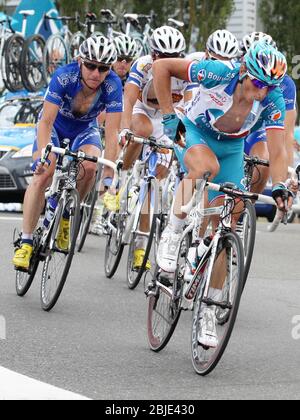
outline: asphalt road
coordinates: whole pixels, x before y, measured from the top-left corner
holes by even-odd
[[[84,253],[76,255],[67,284],[57,305],[51,313],[45,313],[40,309],[39,296],[39,275],[25,299],[16,296],[14,272],[11,265],[12,249],[12,233],[14,226],[20,226],[21,222],[10,219],[3,221],[4,214],[0,214],[0,227],[2,247],[1,258],[1,275],[0,315],[6,322],[6,340],[0,340],[0,366],[93,399],[131,399],[140,400],[163,399],[171,400],[232,399],[300,399],[300,263],[299,254],[300,224],[281,228],[273,235],[266,232],[266,224],[259,222],[256,248],[250,276],[231,341],[219,365],[208,377],[202,378],[194,373],[190,359],[190,339],[191,313],[183,313],[174,335],[166,349],[157,355],[148,349],[146,329],[146,301],[142,285],[134,292],[127,289],[125,278],[125,257],[115,278],[110,281],[103,275],[104,239],[89,236]]]

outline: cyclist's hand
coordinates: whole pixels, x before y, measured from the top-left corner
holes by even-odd
[[[122,130],[119,134],[119,143],[123,148],[127,142],[127,136],[129,135],[133,135],[133,134],[130,129],[126,129],[126,128]]]
[[[276,201],[278,209],[284,212],[287,212],[291,207],[293,203],[294,196],[292,192],[288,189],[284,183],[274,184],[272,191],[272,196],[275,201]]]
[[[173,141],[177,142],[183,139],[181,137],[186,131],[185,127],[184,125],[178,116],[174,113],[175,114],[166,114],[163,116],[164,134]]]
[[[42,158],[37,158],[31,166],[32,171],[36,174],[34,175],[41,175],[45,173],[47,171],[51,164],[51,162],[48,158],[44,164],[42,164],[41,159]]]

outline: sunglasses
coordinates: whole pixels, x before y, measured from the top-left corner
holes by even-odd
[[[248,72],[247,74],[252,83],[254,87],[261,90],[266,88],[270,91],[272,91],[278,87],[279,86],[273,85],[269,85],[264,82],[260,81],[262,80],[257,79],[250,74]]]
[[[95,71],[97,69],[100,74],[103,73],[108,72],[111,68],[110,66],[100,65],[101,66],[94,64],[90,63],[82,60],[83,65],[89,70],[91,71]]]
[[[122,62],[124,61],[128,64],[132,62],[134,58],[133,57],[125,56],[119,56],[117,59],[118,62]]]

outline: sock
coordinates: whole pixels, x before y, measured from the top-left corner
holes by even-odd
[[[22,233],[22,244],[27,244],[33,246],[33,234],[28,234]]]
[[[182,232],[183,228],[185,224],[186,219],[180,219],[172,213],[170,217],[170,223],[172,226],[175,232],[178,233]]]
[[[217,302],[220,302],[222,297],[222,290],[220,289],[210,288],[208,294],[208,298],[213,300]]]

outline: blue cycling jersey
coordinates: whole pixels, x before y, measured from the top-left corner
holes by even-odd
[[[83,89],[80,66],[76,61],[57,70],[54,74],[46,93],[45,100],[59,106],[59,111],[56,119],[54,125],[56,131],[61,138],[67,137],[72,140],[88,128],[97,127],[97,117],[104,110],[108,113],[118,113],[123,111],[123,97],[122,84],[120,79],[112,70],[108,75],[102,84],[96,97],[89,111],[84,115],[74,115],[72,110],[75,96]]]
[[[192,103],[187,110],[187,117],[197,126],[201,129],[209,132],[212,136],[225,138],[244,137],[263,126],[267,129],[284,129],[285,109],[285,105],[282,92],[279,87],[270,92],[262,102],[254,101],[253,107],[240,130],[235,133],[225,133],[218,130],[215,125],[219,118],[229,111],[233,104],[233,96],[239,81],[239,73],[240,65],[229,62],[213,61],[209,60],[196,63],[191,63],[188,70],[189,78],[190,82],[198,82],[199,86],[199,90]]]
[[[283,81],[280,86],[280,87],[282,91],[285,102],[286,107],[286,111],[295,110],[296,110],[297,106],[297,101],[296,103],[297,97],[296,86],[294,82],[290,76],[286,75],[283,80]]]

